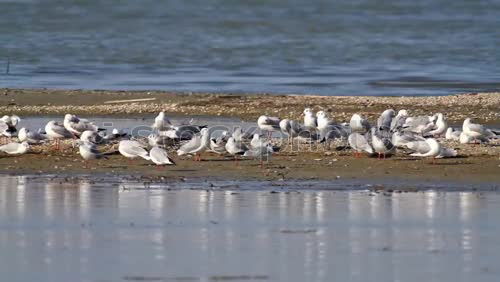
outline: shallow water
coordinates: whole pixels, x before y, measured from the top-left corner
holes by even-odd
[[[444,95],[452,93],[499,89],[500,59],[500,1],[434,0],[397,0],[389,1],[353,0],[227,1],[220,0],[120,1],[0,0],[0,86],[5,87],[30,87],[104,89],[158,89],[192,91],[210,91],[337,94],[343,95]],[[9,57],[10,61],[9,75],[4,75]]]
[[[500,229],[498,225],[500,194],[496,192],[440,192],[433,190],[411,193],[373,194],[363,190],[347,191],[307,188],[294,189],[294,183],[290,183],[288,192],[271,193],[267,188],[247,190],[231,186],[214,190],[169,189],[160,186],[148,188],[87,179],[71,178],[64,184],[61,179],[51,180],[29,176],[1,176],[0,181],[0,273],[11,281],[304,281],[331,281],[333,276],[340,281],[497,281],[499,273],[497,263],[500,250]]]

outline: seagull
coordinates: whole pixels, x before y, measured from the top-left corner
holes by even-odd
[[[2,151],[10,155],[20,155],[26,153],[29,149],[30,147],[27,141],[20,143],[16,143],[12,142],[5,145],[0,146],[0,151]]]
[[[339,125],[335,122],[329,119],[325,111],[318,111],[316,114],[317,124],[317,128],[318,130],[322,130],[328,127],[332,126],[336,126]]]
[[[462,131],[459,136],[459,142],[462,144],[467,144],[472,143],[472,141],[476,142],[478,141],[481,143],[488,143],[489,141],[489,139],[483,136],[477,137],[472,137],[468,135]]]
[[[428,138],[424,141],[414,141],[406,143],[406,147],[414,152],[409,156],[424,157],[428,157],[432,158],[434,163],[434,159],[440,155],[441,151],[441,145],[436,139],[432,138]]]
[[[282,133],[287,136],[287,140],[289,144],[292,135],[291,128],[291,121],[288,119],[284,119],[280,121],[279,126]]]
[[[460,136],[462,132],[463,131],[458,130],[454,130],[452,127],[448,127],[448,128],[445,134],[445,138],[448,140],[453,140],[458,141],[460,140]]]
[[[172,125],[169,119],[165,117],[165,114],[162,110],[155,119],[153,124],[152,127],[154,129],[158,131],[164,131],[168,130],[172,128]]]
[[[421,116],[417,117],[408,117],[402,127],[405,131],[409,131],[423,135],[430,131],[434,128],[435,124],[434,123],[434,117],[428,116]]]
[[[29,143],[27,144],[39,144],[44,142],[47,138],[46,136],[40,133],[36,132],[32,132],[24,127],[19,130],[18,137],[20,142],[24,142],[25,141]]]
[[[232,137],[237,141],[242,141],[245,139],[250,139],[254,136],[250,133],[252,132],[244,132],[242,128],[240,127],[235,127],[233,133],[232,132]]]
[[[20,120],[20,118],[16,115],[14,115],[10,116],[6,115],[1,118],[0,119],[0,134],[5,137],[10,137],[14,136],[17,131],[16,127]]]
[[[330,147],[330,144],[332,140],[339,139],[346,140],[350,134],[349,130],[350,128],[340,125],[336,125],[333,124],[322,127],[319,131],[319,140],[320,140],[326,144],[324,145]]]
[[[98,133],[98,132],[87,130],[80,135],[80,140],[84,142],[96,144],[100,144],[104,142],[104,137],[99,134]]]
[[[314,130],[318,126],[316,116],[315,116],[313,111],[309,108],[305,108],[303,112],[304,116],[304,127],[309,130]]]
[[[394,110],[392,109],[387,109],[381,114],[377,121],[377,128],[381,131],[388,131],[391,129],[391,125],[392,121],[395,116],[396,115]]]
[[[105,140],[109,142],[110,141],[118,140],[123,138],[127,138],[129,137],[128,134],[122,131],[115,128],[114,127],[111,134],[108,134],[103,137],[104,139]]]
[[[118,150],[120,154],[127,158],[132,159],[136,159],[134,158],[140,157],[146,160],[150,160],[150,156],[149,155],[147,150],[146,152],[145,146],[139,142],[134,140],[123,140],[119,142]]]
[[[155,133],[150,133],[152,134],[148,135],[148,143],[151,147],[158,146],[162,147],[168,144],[171,145],[173,144],[174,140],[169,137]]]
[[[361,152],[366,152],[370,154],[373,154],[374,152],[372,147],[369,143],[367,137],[359,133],[355,132],[350,134],[348,138],[348,142],[351,147],[355,152],[355,157],[359,157]]]
[[[391,154],[395,151],[396,147],[393,144],[389,138],[384,137],[380,135],[376,128],[373,127],[371,130],[372,144],[373,148],[376,153],[378,153],[378,159],[381,159],[381,155],[383,155],[384,160],[386,158],[386,154]]]
[[[272,132],[281,130],[279,125],[280,121],[281,120],[277,117],[270,117],[263,115],[258,118],[257,124],[261,131],[266,131],[268,134],[268,140],[271,136]]]
[[[219,137],[210,139],[210,151],[211,151],[218,154],[224,154],[227,152],[225,148],[226,143],[229,138],[229,134],[227,131],[223,131],[221,135]]]
[[[230,137],[227,142],[225,146],[226,150],[229,154],[234,156],[235,161],[237,161],[237,155],[243,155],[248,149],[241,141],[237,141],[233,138],[235,137]]]
[[[165,150],[157,146],[155,146],[150,150],[149,155],[152,161],[157,165],[175,165],[175,162],[170,158]]]
[[[79,152],[83,159],[87,161],[88,160],[106,158],[102,153],[97,150],[97,146],[93,143],[86,141],[79,140],[77,143],[79,146]]]
[[[482,125],[472,123],[470,118],[468,118],[464,120],[464,121],[462,129],[464,134],[473,139],[478,139],[478,140],[486,138],[496,137],[496,134]]]
[[[358,114],[353,114],[353,116],[351,117],[350,124],[351,130],[352,132],[363,133],[361,134],[368,132],[368,131],[371,127],[368,121],[362,117]]]
[[[250,143],[250,147],[252,148],[256,148],[264,146],[268,144],[270,142],[263,141],[258,133],[255,133]]]
[[[200,135],[195,135],[193,138],[183,145],[177,150],[177,155],[180,156],[187,154],[194,154],[195,156],[195,161],[201,161],[201,157],[200,154],[204,151],[208,149],[210,145],[209,133],[208,128],[204,128],[200,131]]]
[[[428,132],[429,135],[436,137],[440,136],[446,133],[448,126],[443,114],[441,113],[437,113],[437,118],[434,129]]]
[[[423,141],[426,139],[425,138],[412,132],[397,130],[399,131],[394,132],[392,136],[391,141],[393,145],[397,147],[402,148],[406,143],[414,141]]]
[[[93,123],[85,119],[81,119],[74,115],[69,114],[65,114],[64,120],[63,124],[65,128],[75,136],[78,137],[85,131],[94,131],[96,132],[101,130]]]
[[[201,129],[206,127],[207,126],[185,125],[176,126],[171,125],[169,130],[162,131],[158,131],[160,136],[164,136],[170,138],[170,139],[181,140],[190,140],[194,135],[200,133]]]
[[[408,118],[408,114],[407,110],[406,110],[402,109],[404,110],[399,110],[397,115],[392,119],[390,127],[391,131],[391,132],[395,132],[401,129],[402,127],[405,123],[407,118]]]
[[[55,140],[55,145],[57,149],[60,148],[60,139],[72,138],[73,136],[64,126],[60,124],[55,121],[50,121],[45,125],[45,130],[46,134],[50,140]]]
[[[253,147],[248,150],[244,152],[243,156],[260,160],[260,166],[262,169],[263,165],[263,163],[264,157],[268,163],[270,161],[269,160],[274,150],[272,145],[268,143],[261,143],[259,146]]]

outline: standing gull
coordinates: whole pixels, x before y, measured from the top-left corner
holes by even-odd
[[[373,154],[374,152],[372,147],[369,143],[367,137],[359,133],[355,132],[350,134],[348,138],[348,142],[351,147],[355,152],[355,156],[358,157],[360,156],[361,152],[366,152],[369,154]]]
[[[430,135],[436,137],[438,137],[442,135],[445,135],[448,128],[448,125],[444,116],[442,113],[437,113],[437,119],[435,123],[435,128],[427,133]]]
[[[304,127],[309,130],[315,130],[318,124],[317,125],[317,121],[316,116],[315,116],[313,111],[309,108],[305,108],[303,112],[304,116]]]
[[[73,136],[64,126],[60,124],[55,121],[49,121],[46,125],[45,127],[45,131],[47,135],[50,140],[55,140],[55,145],[56,149],[60,149],[60,141],[61,139],[72,138]]]
[[[234,156],[234,160],[236,161],[238,160],[237,156],[239,155],[243,155],[248,149],[241,141],[237,141],[233,138],[235,137],[230,137],[227,142],[225,146],[226,150],[230,155]]]
[[[378,155],[378,159],[381,159],[381,155],[383,155],[384,160],[386,158],[386,154],[393,154],[396,148],[393,144],[390,139],[379,134],[378,129],[373,127],[371,130],[372,141],[372,145],[374,150]]]
[[[391,132],[395,132],[401,129],[405,123],[408,116],[408,114],[407,110],[401,109],[403,110],[399,110],[397,116],[392,119],[390,128],[391,130]]]
[[[208,149],[210,145],[209,132],[207,128],[203,128],[200,132],[200,134],[199,135],[195,135],[193,138],[183,145],[177,150],[177,155],[180,156],[188,154],[194,154],[195,156],[195,161],[201,161],[201,153]]]
[[[152,127],[154,129],[158,131],[164,131],[168,130],[172,128],[172,125],[169,119],[166,117],[164,112],[162,110],[155,119],[153,124]]]
[[[271,136],[272,132],[279,131],[280,129],[280,119],[277,117],[270,117],[263,115],[258,118],[257,124],[261,131],[265,131],[268,135],[268,140]]]

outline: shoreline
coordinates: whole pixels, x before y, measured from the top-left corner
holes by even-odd
[[[77,148],[71,148],[71,140],[66,140],[64,151],[51,151],[48,145],[34,146],[31,153],[15,157],[2,154],[0,158],[0,174],[63,173],[77,174],[86,173],[106,173],[118,175],[134,175],[151,179],[164,177],[176,181],[182,181],[185,177],[201,180],[209,179],[230,180],[318,180],[333,181],[349,179],[365,180],[438,181],[456,181],[465,183],[500,183],[500,139],[486,145],[463,145],[456,142],[442,141],[446,146],[457,149],[460,157],[437,160],[436,164],[430,164],[429,160],[411,158],[402,152],[387,160],[365,157],[357,159],[351,156],[351,151],[341,151],[320,149],[315,151],[303,150],[299,153],[285,150],[275,154],[267,167],[260,169],[258,161],[244,160],[237,167],[232,160],[210,154],[204,154],[204,158],[212,161],[195,162],[180,158],[170,152],[179,165],[160,169],[143,160],[126,161],[122,156],[112,155],[108,161],[98,160],[89,162],[89,168],[85,168]],[[0,89],[0,111],[4,114],[16,114],[20,116],[61,116],[67,112],[80,115],[122,117],[146,117],[151,120],[162,109],[169,115],[183,116],[188,115],[238,118],[254,122],[259,115],[266,114],[288,118],[299,119],[304,108],[311,107],[315,110],[324,109],[336,121],[347,121],[353,113],[361,113],[373,121],[385,109],[391,107],[397,110],[405,108],[413,115],[428,114],[440,111],[445,113],[451,124],[458,124],[467,116],[474,118],[478,123],[500,125],[500,93],[487,93],[432,97],[389,97],[329,96],[237,95],[201,93],[192,94],[165,92],[130,91],[108,91]],[[103,152],[117,149],[109,146],[99,146]]]
[[[310,107],[314,110],[326,110],[332,119],[339,121],[348,121],[353,113],[359,113],[372,120],[377,118],[380,113],[387,108],[402,109],[407,109],[411,115],[420,115],[438,112],[445,112],[449,121],[455,123],[463,121],[468,116],[477,122],[487,124],[500,124],[500,92],[459,94],[447,96],[406,97],[384,96],[321,96],[299,95],[197,93],[188,93],[161,91],[131,91],[77,90],[21,89],[0,88],[0,112],[5,114],[10,113],[21,115],[62,115],[68,112],[81,115],[119,116],[132,114],[140,116],[153,114],[163,110],[167,113],[181,116],[194,115],[233,117],[248,121],[254,121],[262,114],[284,118],[297,119],[305,107]]]
[[[327,181],[337,182],[341,181],[382,182],[456,182],[465,185],[500,184],[500,145],[488,146],[482,145],[469,149],[458,146],[459,154],[458,158],[437,159],[434,164],[428,159],[413,158],[401,153],[381,161],[374,157],[364,156],[360,158],[354,158],[350,151],[327,150],[292,152],[284,150],[274,154],[269,163],[261,168],[258,160],[241,160],[236,164],[232,158],[209,153],[202,154],[203,161],[195,162],[189,158],[179,158],[172,150],[168,152],[178,164],[174,166],[158,167],[146,160],[138,159],[129,161],[117,153],[109,155],[107,160],[93,160],[85,163],[78,153],[78,148],[71,148],[71,141],[67,140],[62,151],[50,150],[49,145],[33,146],[30,153],[19,156],[0,156],[0,173],[7,174],[106,174],[122,177],[130,176],[148,180],[158,180],[172,182],[184,181],[187,179],[201,181],[221,180],[234,181],[284,181],[288,180]],[[115,152],[116,145],[106,145],[99,148],[102,152]]]

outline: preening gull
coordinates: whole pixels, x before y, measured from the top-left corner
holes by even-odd
[[[448,127],[448,128],[445,134],[445,138],[448,140],[453,140],[458,141],[460,140],[460,136],[462,132],[463,131],[458,130],[454,130],[452,127]]]
[[[63,124],[65,128],[75,136],[79,137],[84,131],[98,131],[100,130],[97,125],[85,119],[81,119],[74,115],[70,114],[66,114],[64,118]]]
[[[378,128],[373,127],[371,130],[372,143],[373,149],[378,155],[379,160],[383,154],[384,159],[386,158],[386,154],[390,154],[394,153],[396,148],[393,144],[390,139],[383,136],[379,134]]]
[[[271,136],[272,132],[281,130],[280,129],[280,119],[277,117],[269,117],[264,115],[259,117],[257,123],[260,130],[263,131],[267,132],[269,139]]]
[[[17,131],[16,125],[19,123],[21,119],[16,115],[15,115],[10,116],[6,115],[1,118],[0,119],[0,134],[3,136],[7,137],[11,137],[15,135]]]
[[[403,109],[397,112],[399,113],[392,119],[390,128],[392,132],[395,132],[401,129],[405,123],[408,116],[408,111]]]
[[[407,131],[400,131],[400,130],[393,133],[391,141],[392,141],[393,145],[400,148],[404,146],[406,143],[414,141],[425,141],[425,138],[415,133]]]
[[[237,141],[233,138],[235,137],[230,137],[227,142],[225,146],[226,150],[230,155],[234,156],[235,160],[237,160],[237,156],[239,155],[243,155],[248,149],[246,145],[244,145],[241,141]]]
[[[436,120],[434,129],[428,132],[429,135],[436,137],[438,137],[445,134],[448,127],[448,125],[444,116],[442,113],[437,113],[437,120]]]
[[[123,140],[119,142],[118,151],[119,149],[120,154],[127,158],[132,159],[136,159],[134,158],[140,157],[146,160],[150,160],[150,156],[149,155],[147,150],[146,152],[145,146],[139,142],[134,140]]]
[[[219,137],[210,139],[210,151],[211,151],[218,154],[224,154],[227,152],[225,148],[226,143],[229,138],[229,134],[228,131],[223,131],[221,135]]]
[[[96,145],[93,143],[86,141],[79,140],[77,144],[79,145],[79,152],[83,159],[86,160],[105,158],[105,157],[102,153],[98,151]]]
[[[480,140],[486,138],[495,138],[496,134],[482,125],[472,123],[470,118],[466,118],[464,121],[462,129],[463,129],[463,133],[472,139],[476,139]]]
[[[371,127],[368,121],[362,117],[358,114],[353,114],[353,115],[350,120],[350,122],[351,132],[356,133],[363,133],[361,134],[368,132],[368,131]]]
[[[155,119],[153,124],[152,127],[154,129],[158,131],[165,131],[171,129],[172,125],[169,119],[167,118],[166,117],[164,112],[162,110]]]
[[[315,128],[318,126],[316,117],[313,112],[310,108],[305,108],[303,112],[304,116],[304,127],[309,130],[317,129]]]
[[[421,157],[440,158],[453,157],[457,156],[457,151],[453,149],[447,148],[441,145],[436,139],[432,138],[428,138],[424,141],[415,141],[406,143],[407,148],[415,152],[409,155],[414,156]]]
[[[150,150],[149,155],[152,161],[157,165],[175,165],[175,162],[170,158],[165,150],[157,146],[155,146]]]
[[[99,133],[95,131],[85,130],[80,136],[80,140],[86,142],[96,144],[100,144],[104,142],[104,137],[99,134]]]
[[[396,115],[394,110],[392,109],[387,109],[381,114],[377,121],[377,128],[381,131],[390,131],[392,121],[395,116]]]

